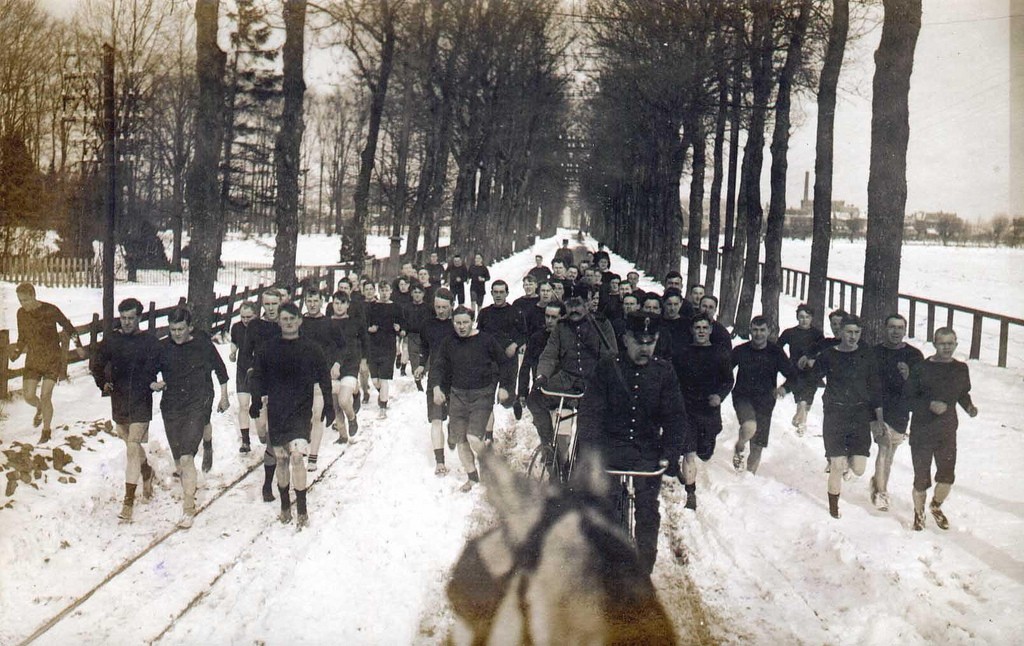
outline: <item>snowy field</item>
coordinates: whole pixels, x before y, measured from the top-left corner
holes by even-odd
[[[19,644],[36,634],[36,644],[245,643],[435,644],[443,642],[453,619],[443,594],[449,570],[466,537],[477,533],[492,520],[480,487],[465,495],[456,491],[465,478],[454,452],[447,452],[451,475],[435,478],[423,397],[407,377],[396,377],[388,421],[377,422],[373,405],[360,413],[360,432],[343,453],[329,431],[320,452],[321,469],[309,494],[311,527],[299,533],[276,522],[277,505],[261,502],[260,452],[239,456],[234,409],[213,417],[215,452],[213,472],[200,475],[199,514],[192,530],[175,530],[181,502],[159,414],[154,418],[147,450],[159,476],[154,501],[137,507],[133,524],[116,523],[123,489],[123,447],[104,427],[110,411],[81,364],[74,365],[70,382],[57,387],[54,441],[47,447],[33,447],[32,410],[17,397],[5,406],[0,450],[50,456],[55,445],[74,460],[60,473],[42,469],[34,487],[22,483],[0,513],[0,644]],[[957,482],[945,507],[953,528],[910,531],[912,467],[907,446],[898,452],[890,484],[892,511],[879,513],[869,503],[867,476],[844,484],[841,520],[828,517],[819,404],[811,410],[809,435],[797,438],[788,423],[796,408],[788,397],[777,405],[770,442],[757,477],[733,472],[730,457],[738,426],[729,399],[723,405],[724,428],[714,457],[699,470],[697,513],[684,509],[682,486],[666,479],[662,497],[662,533],[653,581],[684,642],[742,644],[998,644],[1018,642],[1024,628],[1024,522],[1024,485],[1015,470],[1024,460],[1023,426],[1017,409],[1024,396],[1024,371],[972,360],[973,398],[981,413],[974,420],[961,415]],[[528,413],[521,422],[496,409],[496,446],[521,469],[537,441]],[[533,250],[549,259],[563,233],[493,266],[491,275],[511,281],[513,299],[522,293],[518,280],[533,263]],[[74,312],[97,310],[99,296],[88,290],[41,290],[41,297]],[[125,288],[117,293],[170,303],[180,292]],[[690,586],[702,597],[707,626],[691,626]],[[3,287],[8,320],[13,318],[11,286]],[[625,274],[627,262],[613,255],[613,269]],[[791,312],[797,302],[785,298],[781,310]]]

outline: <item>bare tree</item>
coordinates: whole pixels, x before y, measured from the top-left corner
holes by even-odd
[[[849,0],[833,0],[831,21],[825,58],[819,80],[817,101],[818,115],[816,134],[815,177],[813,204],[813,234],[808,289],[808,302],[816,325],[823,326],[831,233],[832,179],[833,171],[834,124],[838,82],[844,55],[849,27]]]
[[[922,0],[883,0],[884,14],[881,40],[875,55],[876,68],[873,81],[871,147],[868,189],[868,213],[862,315],[865,321],[865,342],[875,344],[881,337],[885,316],[897,309],[907,187],[906,180],[906,158],[910,132],[908,100],[915,48],[921,26]]]
[[[219,195],[218,170],[223,130],[223,118],[224,74],[226,66],[226,55],[217,44],[219,0],[196,0],[196,71],[198,80],[199,98],[196,116],[196,139],[195,152],[189,170],[186,196],[191,214],[191,248],[188,298],[192,305],[195,322],[200,329],[209,329],[213,319],[214,283],[219,262]]]
[[[280,285],[294,285],[298,229],[298,210],[300,159],[300,149],[304,127],[303,117],[305,86],[303,73],[304,37],[306,10],[306,0],[290,0],[284,3],[285,42],[283,50],[284,75],[283,80],[283,91],[284,99],[279,132],[276,141],[274,153],[277,181],[276,210],[276,242],[274,254],[275,281]]]

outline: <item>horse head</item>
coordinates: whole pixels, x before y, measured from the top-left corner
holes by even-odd
[[[540,484],[512,471],[503,458],[489,448],[480,455],[487,500],[497,510],[498,526],[469,542],[453,570],[447,593],[459,621],[450,638],[457,644],[675,644],[673,627],[658,600],[649,576],[640,569],[632,543],[612,518],[612,485],[596,453],[582,453],[575,464],[573,481],[568,488]]]

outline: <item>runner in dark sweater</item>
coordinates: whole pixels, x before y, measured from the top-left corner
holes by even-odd
[[[526,327],[526,333],[528,338],[544,328],[544,312],[546,305],[554,300],[554,294],[552,283],[548,282],[543,282],[538,285],[538,298],[531,307],[524,312],[524,319]]]
[[[887,488],[891,467],[896,449],[904,441],[910,417],[910,411],[903,397],[903,388],[913,366],[925,359],[920,351],[904,342],[907,322],[900,314],[891,314],[885,320],[885,335],[883,341],[874,347],[881,380],[883,416],[887,426],[874,437],[878,450],[874,473],[871,479],[871,501],[879,511],[888,511],[889,501]]]
[[[546,266],[544,264],[543,256],[539,255],[535,255],[535,266],[530,269],[527,275],[531,276],[534,280],[537,283],[549,280],[552,274],[551,270]]]
[[[497,340],[490,334],[473,329],[473,315],[471,309],[460,307],[453,312],[453,322],[456,335],[445,339],[436,355],[428,380],[429,389],[432,393],[435,405],[442,406],[449,402],[449,444],[455,444],[467,478],[460,491],[469,491],[479,480],[474,454],[482,449],[487,420],[492,411],[497,385],[499,402],[510,400],[510,392],[514,385],[514,363]]]
[[[227,390],[228,374],[222,359],[207,335],[194,333],[190,312],[184,308],[179,308],[168,314],[169,336],[161,341],[156,367],[163,380],[151,382],[150,388],[155,391],[162,391],[161,408],[165,431],[172,455],[180,473],[183,490],[183,514],[177,526],[188,529],[191,525],[196,512],[195,499],[197,480],[194,458],[203,437],[204,427],[209,424],[213,400],[212,372],[216,374],[220,387],[220,397],[217,408],[219,413],[226,411],[230,405]]]
[[[300,337],[299,330],[303,322],[297,305],[287,304],[280,307],[281,336],[271,340],[260,348],[255,359],[251,381],[253,400],[250,413],[256,417],[265,404],[268,414],[269,439],[275,455],[277,483],[281,504],[280,522],[288,524],[292,520],[289,489],[294,484],[297,506],[297,524],[300,529],[308,524],[306,501],[307,476],[304,461],[310,438],[314,395],[313,390],[317,386],[324,401],[331,397],[330,369],[323,351],[311,337]],[[334,421],[333,407],[323,407],[323,419],[328,425]]]
[[[411,290],[411,302],[403,311],[404,328],[408,357],[411,364],[413,374],[415,375],[416,369],[420,366],[421,334],[423,327],[433,314],[432,303],[425,302],[425,292],[422,286],[414,285]],[[423,391],[422,379],[414,377],[414,381],[418,390]]]
[[[522,282],[524,294],[513,302],[513,306],[518,309],[525,322],[531,307],[537,304],[539,300],[539,295],[537,292],[539,281],[535,279],[532,276],[528,275],[523,278]]]
[[[728,351],[710,341],[712,321],[705,315],[696,315],[691,325],[693,343],[677,350],[672,359],[684,398],[688,424],[683,437],[682,451],[684,458],[679,479],[684,485],[687,493],[686,508],[696,509],[695,483],[698,458],[705,462],[711,459],[715,449],[717,436],[722,430],[721,403],[733,387],[734,380]]]
[[[337,338],[332,328],[331,319],[323,314],[323,295],[316,287],[306,290],[304,297],[306,312],[303,316],[299,335],[314,342],[323,352],[332,376],[340,374],[340,363],[343,349],[337,345],[344,342],[343,338]],[[317,470],[318,452],[323,437],[324,427],[322,421],[324,406],[330,403],[333,412],[333,404],[330,397],[323,399],[318,389],[314,388],[311,419],[311,430],[307,466],[307,470],[312,472]]]
[[[148,461],[143,444],[148,442],[148,432],[152,415],[153,393],[149,385],[155,381],[160,344],[153,335],[142,332],[138,327],[144,306],[137,299],[127,298],[118,305],[120,329],[105,337],[92,356],[90,371],[103,396],[110,396],[115,432],[126,444],[125,493],[120,518],[122,522],[131,522],[136,490],[141,479],[143,486],[143,497],[147,500],[152,497],[154,472]]]
[[[863,474],[870,451],[872,434],[884,429],[879,374],[873,349],[859,345],[862,327],[859,317],[848,315],[841,322],[840,343],[821,352],[817,359],[810,361],[814,376],[825,379],[826,383],[823,399],[823,435],[826,457],[829,461],[828,493],[830,513],[834,519],[840,517],[838,505],[843,479],[849,471],[858,476]]]
[[[929,507],[938,527],[948,530],[949,522],[941,508],[954,483],[957,448],[956,435],[959,422],[956,410],[957,403],[973,418],[979,413],[970,396],[971,385],[968,365],[953,358],[957,345],[957,336],[951,328],[943,327],[934,332],[933,341],[936,354],[912,366],[904,392],[904,397],[912,413],[910,442],[914,472],[913,499],[915,511],[914,530],[923,530],[925,523],[925,504],[928,490],[931,485],[931,467],[935,464],[935,490]]]
[[[350,301],[349,294],[339,290],[332,297],[334,314],[331,319],[331,330],[337,346],[342,348],[337,379],[332,384],[332,390],[337,429],[339,433],[336,443],[345,444],[350,437],[357,434],[358,428],[355,405],[359,400],[357,392],[359,387],[358,379],[360,366],[368,352],[369,341],[365,323],[362,319],[349,316]],[[337,417],[340,412],[344,420]]]
[[[535,378],[541,355],[553,330],[557,327],[558,322],[565,316],[565,306],[561,303],[549,303],[545,309],[545,325],[544,329],[534,333],[528,340],[522,363],[519,369],[517,389],[517,400],[514,408],[516,419],[521,419],[522,411],[532,387],[532,380]]]
[[[248,372],[251,367],[252,356],[240,355],[242,348],[246,346],[246,340],[248,336],[255,328],[252,324],[256,319],[256,306],[248,301],[239,306],[239,320],[232,325],[230,331],[230,348],[229,360],[236,363],[235,386],[238,408],[237,416],[241,438],[240,453],[247,453],[251,451],[250,438],[250,419],[248,413],[251,402],[248,384]]]
[[[439,262],[438,252],[432,252],[429,257],[429,261],[424,265],[424,269],[428,272],[430,283],[440,286],[444,272],[444,266]],[[432,299],[427,301],[428,303],[432,302]]]
[[[410,278],[404,274],[393,280],[392,299],[398,309],[403,322],[408,308],[412,301],[411,284]],[[400,370],[400,376],[406,376],[406,367],[409,361],[409,355],[407,334],[403,328],[396,342],[396,353],[395,368]],[[417,274],[412,268],[411,264],[407,263],[403,267],[403,273],[407,266],[412,272],[413,278]]]
[[[277,321],[279,309],[282,303],[283,292],[275,288],[271,288],[264,291],[261,297],[263,309],[263,317],[251,322],[239,354],[239,362],[245,361],[251,366],[259,347],[268,341],[280,336],[280,328]],[[263,458],[264,466],[264,502],[273,502],[273,478],[276,467],[276,460],[267,439],[267,421],[265,411],[260,417],[252,419],[259,440],[265,445]],[[248,452],[248,434],[242,437],[245,450],[240,452]]]
[[[418,271],[418,284],[423,289],[424,295],[424,301],[430,308],[432,305],[435,290],[440,286],[440,277],[436,281],[433,277],[425,268]]]
[[[378,392],[378,419],[386,419],[389,397],[389,386],[394,374],[394,367],[396,356],[396,340],[399,336],[402,322],[401,311],[391,300],[391,286],[386,280],[379,283],[379,300],[369,305],[367,320],[367,329],[370,340],[370,349],[368,363],[369,373],[374,387]]]
[[[788,350],[789,357],[797,373],[797,378],[793,381],[792,390],[797,407],[797,412],[792,421],[798,436],[802,436],[806,430],[806,421],[809,408],[813,402],[817,386],[816,382],[807,371],[800,368],[799,363],[801,358],[815,346],[824,340],[824,336],[820,329],[813,326],[813,315],[807,304],[800,304],[796,310],[798,325],[784,330],[778,340],[778,345]]]
[[[507,356],[518,365],[518,354],[521,354],[527,340],[526,331],[526,325],[519,310],[507,301],[509,288],[505,281],[500,279],[493,282],[491,286],[491,292],[493,304],[484,308],[480,311],[477,323],[477,329],[490,334],[495,337],[505,350]],[[493,441],[493,411],[488,420],[485,436],[485,441]],[[516,398],[508,398],[506,406],[513,406]]]
[[[732,366],[738,369],[735,385],[732,392],[732,400],[740,426],[738,441],[734,449],[733,465],[738,471],[742,470],[746,443],[750,441],[750,453],[746,460],[746,469],[754,475],[757,471],[763,450],[768,444],[772,415],[777,398],[784,396],[796,378],[797,372],[784,351],[778,346],[768,341],[770,323],[764,316],[755,316],[750,323],[750,341],[731,350]],[[787,379],[783,385],[776,387],[778,373]]]
[[[32,422],[34,427],[43,426],[38,444],[44,444],[50,440],[53,412],[52,393],[63,366],[61,336],[57,329],[59,325],[67,337],[74,341],[79,357],[86,357],[75,327],[57,306],[37,300],[34,286],[29,283],[22,283],[16,287],[16,294],[21,306],[17,312],[18,338],[9,357],[10,361],[16,361],[24,351],[26,356],[23,372],[23,401],[37,409]],[[41,383],[40,392],[36,396],[36,389]]]
[[[451,320],[454,295],[446,288],[436,290],[433,304],[435,316],[426,321],[420,334],[420,365],[414,373],[414,378],[421,379],[424,373],[431,368],[430,362],[446,339],[456,334]],[[445,463],[443,421],[448,417],[447,405],[437,404],[429,386],[426,391],[427,417],[431,427],[431,441],[436,463],[434,475],[443,476],[449,472]],[[454,444],[449,447],[455,449]]]
[[[474,255],[474,264],[468,268],[468,278],[470,285],[470,289],[471,303],[474,311],[474,315],[478,316],[486,295],[486,284],[490,279],[490,275],[488,267],[484,264],[484,260],[482,255],[478,253]]]
[[[467,269],[463,262],[461,255],[455,253],[445,272],[445,280],[450,290],[453,294],[458,304],[462,306],[465,302],[465,285],[468,279],[468,274]]]

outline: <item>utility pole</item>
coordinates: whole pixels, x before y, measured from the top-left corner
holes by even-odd
[[[112,45],[104,43],[103,48],[102,72],[103,130],[103,162],[105,171],[104,194],[105,229],[104,236],[102,274],[102,301],[104,328],[105,333],[109,333],[113,328],[114,316],[114,267],[116,211],[116,126],[114,84],[115,51]]]

